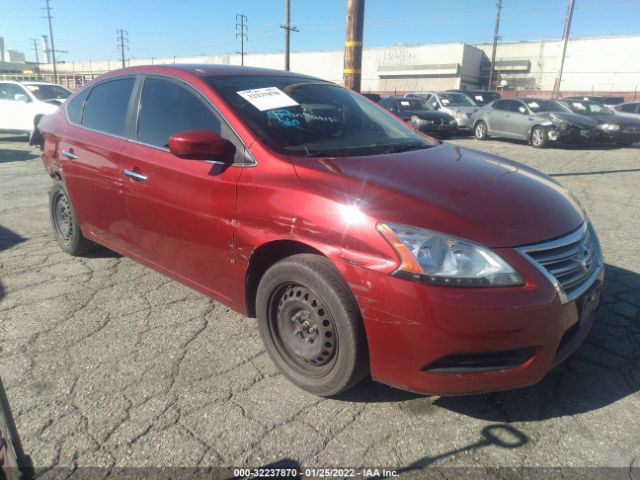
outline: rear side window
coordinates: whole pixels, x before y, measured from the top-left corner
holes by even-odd
[[[636,110],[636,104],[625,104],[627,105],[623,105],[620,107],[618,109],[623,112],[632,113]]]
[[[82,117],[82,125],[86,127],[106,133],[120,136],[124,135],[127,114],[131,93],[134,83],[134,78],[126,78],[107,82],[98,85],[93,88],[87,100]]]
[[[493,108],[498,110],[502,110],[504,111],[509,110],[509,106],[511,102],[510,100],[498,100],[500,101],[496,101],[493,105]]]
[[[152,78],[147,78],[144,83],[141,99],[137,137],[139,141],[149,145],[167,148],[170,135],[185,131],[203,129],[213,131],[221,135],[221,122],[207,106],[194,94],[176,83],[164,80]]]
[[[81,123],[83,109],[90,89],[85,89],[70,101],[66,108],[68,118],[71,123],[77,124]]]

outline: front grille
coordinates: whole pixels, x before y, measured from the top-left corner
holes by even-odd
[[[553,283],[561,296],[563,303],[570,302],[586,291],[595,279],[602,266],[602,260],[598,241],[594,231],[590,225],[583,224],[579,229],[559,239],[523,247],[518,249],[522,253],[534,263]]]

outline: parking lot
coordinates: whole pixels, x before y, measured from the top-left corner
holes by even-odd
[[[188,288],[130,260],[101,249],[88,258],[73,258],[61,252],[50,233],[46,194],[51,183],[40,162],[39,152],[20,138],[0,136],[0,371],[25,449],[37,468],[99,466],[105,477],[113,467],[176,466],[257,466],[279,462],[306,467],[348,467],[383,466],[401,469],[409,479],[422,467],[612,467],[609,478],[640,478],[640,447],[640,241],[640,144],[627,148],[610,147],[533,149],[523,143],[465,138],[452,140],[461,146],[477,148],[515,159],[549,174],[569,188],[587,210],[598,232],[607,264],[604,303],[593,331],[579,351],[537,385],[516,391],[461,397],[424,397],[368,382],[337,399],[321,399],[297,389],[278,373],[263,349],[254,320],[242,316]],[[438,469],[443,479],[456,470]]]

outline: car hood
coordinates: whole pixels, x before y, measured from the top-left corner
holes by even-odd
[[[448,111],[455,112],[459,111],[465,113],[472,113],[480,107],[476,106],[451,106],[447,105],[442,108],[442,110]]]
[[[577,126],[581,128],[592,128],[596,126],[598,122],[592,118],[587,116],[574,113],[566,112],[545,112],[537,114],[538,118],[539,117],[550,119],[553,117],[559,118],[569,123],[569,124]]]
[[[563,187],[549,177],[518,163],[496,156],[444,143],[432,148],[395,154],[344,158],[318,158],[296,157],[291,160],[300,179],[308,184],[308,188],[320,190],[320,193],[335,198],[337,193],[347,202],[356,202],[364,213],[378,221],[387,221],[429,229],[468,239],[492,247],[518,246],[558,237],[578,228],[585,220],[581,207]]]
[[[625,117],[618,115],[600,115],[596,114],[594,115],[590,115],[590,118],[594,119],[598,124],[616,124],[622,126],[620,127],[635,125],[639,125],[640,121],[636,119]]]
[[[405,110],[405,113],[410,117],[414,115],[420,118],[425,120],[440,121],[451,121],[455,119],[449,114],[444,112],[439,112],[427,110]]]

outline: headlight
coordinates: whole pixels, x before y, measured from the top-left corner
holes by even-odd
[[[397,252],[401,260],[401,264],[397,271],[400,276],[409,276],[431,284],[451,286],[476,287],[497,287],[523,285],[524,281],[520,275],[500,257],[488,249],[468,241],[422,229],[391,223],[380,223],[377,227],[379,231]]]
[[[596,127],[598,128],[607,131],[618,131],[620,128],[620,126],[616,124],[601,124]]]
[[[460,111],[455,111],[453,115],[456,119],[460,119],[463,120],[467,118],[466,114],[465,113]]]

